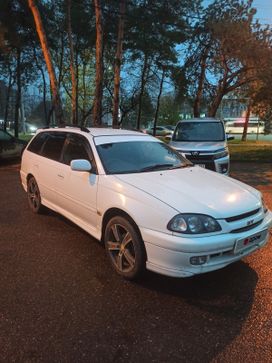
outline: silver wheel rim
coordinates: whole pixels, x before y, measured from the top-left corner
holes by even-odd
[[[32,179],[29,183],[28,191],[28,195],[31,206],[36,210],[39,206],[39,193],[37,185],[35,181],[33,180]]]
[[[107,243],[107,248],[111,259],[114,265],[118,271],[123,272],[131,272],[135,265],[135,253],[133,239],[130,233],[127,228],[122,225],[118,224],[113,224],[110,228],[109,235]]]

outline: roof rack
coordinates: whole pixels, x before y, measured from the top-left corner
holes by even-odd
[[[60,125],[59,128],[60,128],[64,127],[62,128],[69,127],[78,128],[82,131],[85,132],[90,133],[90,131],[87,127],[79,125],[74,125],[66,124],[64,125]],[[46,129],[53,128],[55,127],[53,126],[46,126],[41,129]],[[58,126],[55,126],[56,129],[57,127],[58,129]]]
[[[67,124],[63,127],[71,127],[78,128],[82,131],[85,132],[90,133],[90,131],[87,127],[80,125],[73,125]]]

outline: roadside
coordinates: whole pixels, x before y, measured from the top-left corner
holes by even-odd
[[[252,186],[262,192],[265,201],[270,210],[272,208],[272,163],[265,163],[243,162],[235,162],[231,161],[231,169],[230,176]]]
[[[237,161],[244,162],[253,161],[251,162],[270,163],[272,164],[272,142],[262,141],[250,141],[242,142],[237,140],[233,140],[228,143],[229,151],[230,151],[231,161]],[[272,170],[272,165],[271,168]]]

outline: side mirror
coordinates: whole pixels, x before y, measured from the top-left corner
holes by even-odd
[[[92,168],[92,167],[91,163],[88,160],[82,159],[71,160],[70,166],[73,171],[90,172]]]
[[[227,139],[228,141],[232,140],[236,139],[234,138],[236,137],[227,135]]]

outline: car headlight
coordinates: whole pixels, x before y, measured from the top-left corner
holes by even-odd
[[[262,205],[264,213],[267,213],[268,209],[268,208],[265,202],[263,196],[262,198]]]
[[[222,158],[228,156],[229,152],[227,147],[221,150],[217,153],[214,155],[214,159],[217,159]]]
[[[169,221],[167,228],[171,231],[180,233],[191,234],[209,233],[218,231],[222,230],[219,224],[214,218],[207,215],[197,214],[178,214]]]

